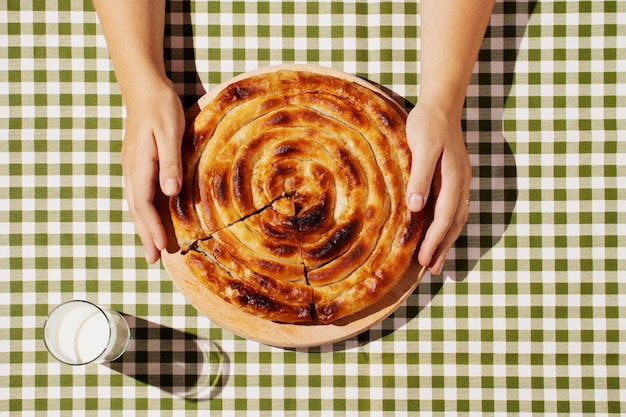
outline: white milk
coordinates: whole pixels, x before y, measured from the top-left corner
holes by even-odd
[[[99,362],[113,360],[120,356],[127,346],[130,339],[130,332],[125,321],[118,313],[114,313],[90,303],[81,301],[72,301],[64,304],[55,309],[48,318],[44,330],[45,342],[49,350],[57,359],[70,364],[83,364],[95,361]]]

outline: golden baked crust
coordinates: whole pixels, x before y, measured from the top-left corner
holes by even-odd
[[[183,140],[183,186],[179,195],[170,200],[170,209],[178,242],[187,264],[199,280],[224,299],[252,313],[274,321],[328,323],[357,312],[376,302],[396,284],[408,267],[422,232],[423,216],[408,212],[404,199],[411,158],[405,135],[405,114],[372,90],[346,79],[304,70],[282,70],[250,76],[227,85],[206,105],[189,125]]]

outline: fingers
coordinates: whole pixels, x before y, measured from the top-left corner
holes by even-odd
[[[154,200],[159,186],[165,195],[170,196],[178,194],[182,183],[181,143],[185,125],[184,113],[179,98],[169,84],[167,85],[154,87],[152,97],[141,102],[141,106],[128,109],[127,127],[122,149],[122,165],[125,183],[125,194],[136,230],[144,248],[146,261],[154,264],[160,257],[160,251],[167,247],[167,235],[159,213],[155,207]]]
[[[157,177],[164,194],[169,195],[176,195],[180,190],[182,178],[182,167],[180,153],[180,146],[184,124],[182,119],[180,127],[176,126],[166,130],[155,129],[154,134],[149,130],[131,129],[125,138],[122,153],[122,161],[125,179],[125,191],[130,213],[136,228],[136,232],[140,239],[144,248],[146,261],[154,264],[160,257],[160,253],[168,244],[167,235],[160,216],[154,205],[154,198],[157,191]]]
[[[440,274],[447,253],[460,234],[468,218],[469,208],[465,201],[469,198],[469,190],[471,178],[471,166],[465,145],[462,129],[457,114],[450,114],[436,102],[428,102],[421,99],[409,114],[407,121],[407,138],[412,154],[411,170],[406,191],[406,200],[409,210],[416,212],[422,210],[429,198],[433,205],[432,222],[427,229],[418,254],[420,264],[428,267],[433,274]]]
[[[469,190],[471,178],[471,167],[466,153],[458,153],[455,158],[446,158],[451,155],[442,156],[442,163],[436,167],[434,186],[433,220],[427,231],[419,251],[418,257],[420,264],[428,266],[431,273],[437,275],[441,273],[447,253],[460,234],[469,216]]]
[[[441,274],[447,253],[459,236],[469,217],[470,208],[465,192],[459,197],[451,196],[449,200],[441,195],[437,201],[438,207],[435,208],[435,216],[433,222],[429,228],[425,237],[418,256],[419,264],[427,265],[432,274],[437,275]],[[454,209],[444,208],[441,206],[454,207]]]
[[[155,184],[154,180],[157,170],[157,163],[153,160],[148,160],[136,159],[126,177],[125,192],[130,214],[135,226],[136,232],[140,239],[144,248],[146,261],[149,263],[154,263],[160,258],[160,250],[164,248],[167,244],[167,238],[159,215],[154,207],[152,202],[155,192]]]

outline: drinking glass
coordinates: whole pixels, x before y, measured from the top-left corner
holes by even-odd
[[[91,363],[111,362],[118,358],[125,352],[132,338],[129,325],[120,313],[87,301],[79,300],[72,300],[59,305],[50,312],[43,328],[43,339],[46,347],[52,356],[61,362],[71,365],[85,365]]]

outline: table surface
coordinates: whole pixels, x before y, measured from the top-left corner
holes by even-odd
[[[123,135],[124,108],[97,18],[89,1],[23,2],[8,0],[0,5],[0,370],[0,416],[135,415],[238,415],[248,409],[252,415],[356,415],[369,410],[376,415],[441,414],[474,415],[620,415],[626,411],[626,108],[626,1],[498,1],[469,86],[463,120],[473,170],[471,214],[466,228],[450,253],[442,276],[428,275],[394,314],[361,335],[336,344],[306,349],[280,349],[239,338],[198,314],[179,293],[161,265],[147,266],[123,198],[119,151]],[[205,91],[238,73],[273,64],[308,62],[357,74],[392,91],[410,107],[417,101],[419,45],[419,2],[305,2],[253,1],[192,2],[181,0],[168,2],[165,48],[167,69],[186,105],[190,105]],[[86,299],[124,312],[135,334],[135,343],[121,361],[109,365],[65,366],[52,359],[43,346],[41,328],[50,309],[68,299]],[[181,393],[197,383],[208,340],[220,346],[225,362],[221,383],[208,399],[181,398]]]

